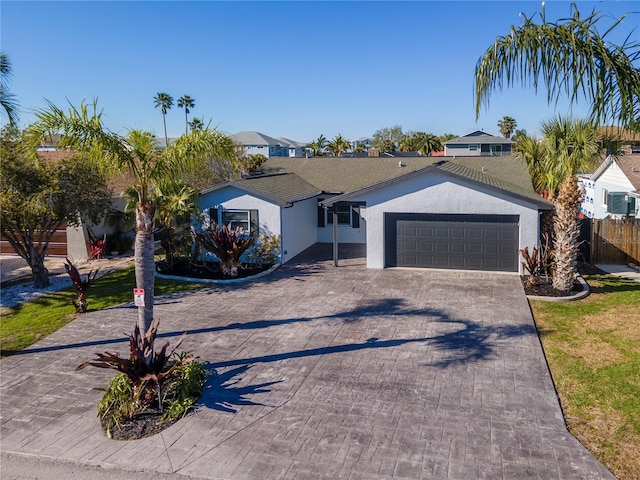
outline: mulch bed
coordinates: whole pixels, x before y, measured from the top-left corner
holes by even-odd
[[[177,261],[171,266],[162,261],[156,263],[156,269],[158,273],[169,275],[184,277],[208,279],[221,280],[229,280],[231,277],[223,275],[218,264],[214,262],[206,262],[201,265],[192,265],[187,262]],[[267,270],[270,268],[270,265],[263,265],[259,266],[249,265],[243,265],[238,271],[238,276],[232,278],[244,278],[252,276]]]
[[[528,281],[529,276],[521,276],[521,277],[526,295],[556,297],[562,297],[575,295],[583,290],[582,284],[578,281],[574,281],[572,289],[567,292],[557,290],[553,287],[551,278],[538,277],[535,285],[528,285],[527,279]]]
[[[178,420],[163,420],[161,412],[156,408],[148,408],[143,411],[135,414],[132,418],[113,427],[107,433],[107,419],[101,419],[101,425],[108,437],[117,440],[135,440],[151,436],[159,433],[175,423]]]
[[[557,297],[563,297],[575,295],[583,290],[582,284],[576,280],[573,285],[572,289],[568,292],[559,291],[553,288],[551,277],[538,277],[535,285],[527,285],[527,280],[530,276],[521,276],[526,295]],[[579,261],[578,266],[578,272],[582,275],[599,275],[606,273],[593,265]]]

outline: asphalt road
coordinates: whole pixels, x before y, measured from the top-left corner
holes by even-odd
[[[192,480],[196,478],[177,474],[169,474],[118,469],[114,468],[105,468],[94,465],[89,465],[30,455],[9,453],[2,451],[0,455],[0,479],[5,480],[129,480]]]

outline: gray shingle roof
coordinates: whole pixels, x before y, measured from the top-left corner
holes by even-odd
[[[272,137],[265,135],[255,131],[242,131],[244,132],[239,132],[232,135],[231,136],[234,140],[243,145],[282,145],[281,141]]]
[[[405,158],[363,157],[355,158],[333,157],[294,158],[286,157],[273,157],[263,164],[262,169],[265,175],[250,177],[218,185],[202,191],[203,194],[228,186],[235,186],[284,206],[306,198],[324,193],[346,194],[379,187],[409,174],[429,168],[472,181],[534,202],[542,208],[548,208],[552,205],[534,191],[525,165],[510,156],[494,157],[472,157],[415,157]]]
[[[433,166],[451,174],[496,188],[535,202],[544,206],[551,205],[534,191],[525,165],[511,156],[493,157],[481,157],[474,156],[453,158],[441,157],[427,157],[395,158],[373,157],[351,158],[333,157],[291,158],[272,157],[262,167],[265,172],[292,172],[314,185],[321,191],[340,194],[358,191]]]
[[[271,201],[281,206],[283,206],[323,193],[316,187],[295,174],[291,173],[285,173],[283,174],[277,174],[248,177],[233,181],[222,183],[201,191],[201,194],[206,194],[229,186],[236,187]]]
[[[278,139],[281,143],[283,145],[289,145],[287,146],[292,147],[301,148],[306,147],[307,144],[299,142],[283,137],[278,137]]]

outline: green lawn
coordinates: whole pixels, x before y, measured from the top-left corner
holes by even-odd
[[[640,479],[640,283],[607,275],[589,275],[584,277],[591,287],[591,296],[579,301],[564,303],[530,301],[532,310],[553,378],[560,396],[566,421],[571,432],[620,479]]]
[[[33,301],[20,304],[12,308],[3,308],[0,323],[0,336],[1,356],[6,356],[16,351],[21,350],[52,333],[76,318],[75,309],[71,302],[75,297],[75,289],[69,288],[48,294]],[[132,301],[135,282],[133,266],[108,274],[100,278],[90,289],[88,293],[88,311],[96,311],[108,307]],[[202,286],[192,283],[155,279],[155,294],[160,295],[177,292],[193,290]]]

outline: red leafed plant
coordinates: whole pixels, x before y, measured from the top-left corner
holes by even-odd
[[[215,225],[207,231],[200,233],[196,233],[195,237],[197,242],[207,250],[215,254],[220,261],[221,265],[222,273],[227,276],[234,277],[238,276],[238,269],[241,265],[240,258],[245,251],[255,243],[255,238],[250,235],[245,237],[243,228],[239,226],[232,230],[230,224],[219,227]]]
[[[170,364],[169,360],[177,348],[182,342],[187,333],[185,331],[171,349],[168,340],[159,351],[154,351],[154,343],[159,323],[155,318],[146,333],[143,337],[137,324],[133,333],[129,335],[129,343],[130,353],[128,358],[121,358],[117,352],[96,353],[97,358],[92,361],[84,362],[77,367],[76,371],[83,369],[88,366],[92,366],[100,368],[114,369],[125,374],[133,386],[133,395],[139,405],[150,405],[157,393],[157,399],[161,399],[161,388],[164,380],[175,371],[181,368],[186,364],[194,360],[193,356],[180,358],[180,361]],[[162,402],[159,400],[159,408],[162,409]]]
[[[86,313],[87,309],[87,302],[86,298],[88,289],[96,282],[99,269],[91,269],[86,275],[84,280],[75,265],[66,257],[65,269],[71,280],[76,290],[77,295],[77,299],[73,300],[72,303],[76,309],[76,313]]]
[[[103,258],[103,254],[106,244],[106,233],[104,239],[98,239],[91,229],[88,227],[87,232],[89,236],[89,240],[87,241],[87,245],[89,249],[89,260]]]

